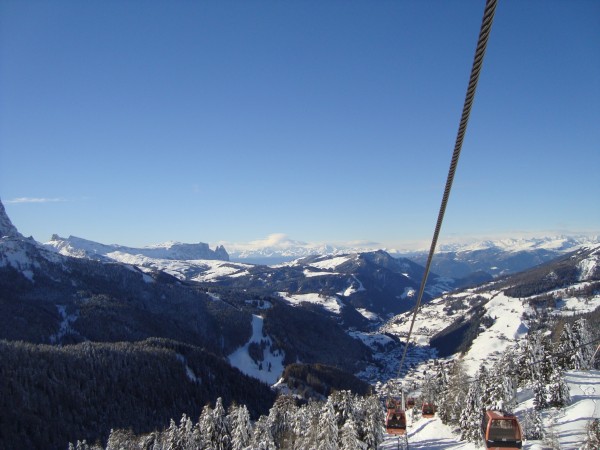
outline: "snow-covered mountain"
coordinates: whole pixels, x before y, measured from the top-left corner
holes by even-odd
[[[360,325],[359,315],[372,320],[380,320],[378,316],[398,313],[412,308],[424,270],[422,267],[405,258],[394,258],[382,251],[358,253],[338,253],[326,255],[312,255],[274,266],[257,265],[216,259],[220,254],[227,258],[227,252],[220,245],[213,253],[206,244],[182,244],[172,243],[154,247],[132,248],[119,245],[106,245],[76,237],[62,238],[55,235],[43,246],[62,255],[102,261],[114,261],[134,266],[147,273],[165,272],[180,280],[207,283],[238,289],[259,289],[266,294],[279,296],[291,305],[299,306],[311,304],[321,307],[329,312],[346,318],[348,325]],[[425,301],[454,288],[454,281],[431,273],[425,295]],[[353,308],[357,309],[353,314],[348,311]],[[343,311],[344,306],[350,307]]]
[[[549,250],[563,252],[568,252],[573,251],[582,246],[600,243],[600,236],[588,235],[558,235],[552,236],[525,238],[520,238],[463,242],[450,243],[440,244],[438,252],[466,252],[478,250],[497,249],[507,252],[516,252],[538,250]]]
[[[223,246],[217,246],[213,252],[206,243],[196,243],[192,244],[175,242],[169,242],[141,248],[133,248],[115,244],[107,245],[73,236],[63,238],[54,234],[49,242],[45,243],[45,246],[67,256],[92,259],[105,260],[109,259],[121,261],[129,257],[143,257],[166,260],[214,260],[229,261],[229,256]]]
[[[359,242],[341,244],[325,243],[311,243],[292,239],[283,233],[270,234],[267,238],[253,241],[246,243],[225,243],[228,249],[231,260],[250,263],[271,265],[286,262],[305,257],[317,255],[334,255],[365,252],[376,250],[381,248],[377,243]]]
[[[413,329],[412,340],[422,346],[430,346],[436,348],[441,356],[448,356],[460,351],[465,352],[465,360],[471,372],[475,372],[483,360],[491,362],[508,347],[524,337],[533,321],[544,315],[551,317],[567,316],[595,311],[600,305],[600,244],[580,247],[580,249],[563,257],[525,272],[477,287],[442,295],[421,308]],[[393,318],[379,330],[404,339],[407,335],[412,317],[408,312]]]
[[[559,257],[566,253],[574,251],[583,246],[596,244],[600,242],[598,236],[559,236],[553,237],[522,239],[507,239],[495,241],[482,241],[467,243],[441,245],[432,262],[432,270],[439,275],[457,279],[466,278],[467,283],[475,275],[479,275],[475,280],[479,282],[483,281],[482,275],[496,277],[524,271]],[[425,264],[427,257],[427,252],[421,251],[402,255],[420,264]]]
[[[272,234],[266,238],[244,243],[225,243],[232,260],[242,262],[266,264],[275,264],[313,255],[334,255],[382,250],[386,251],[394,256],[406,256],[414,254],[426,254],[427,248],[414,251],[387,248],[383,244],[375,242],[324,243],[312,243],[292,239],[284,234]],[[437,248],[437,253],[456,253],[486,250],[493,250],[505,252],[517,252],[543,250],[555,252],[566,252],[573,251],[581,246],[600,242],[600,236],[584,235],[558,235],[527,238],[488,240],[465,240],[453,242],[441,243]]]

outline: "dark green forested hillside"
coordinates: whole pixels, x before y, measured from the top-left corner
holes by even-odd
[[[194,419],[199,416],[204,405],[221,397],[226,406],[234,401],[245,404],[254,418],[267,412],[274,400],[274,395],[268,386],[242,374],[222,360],[194,346],[161,339],[150,339],[139,343],[84,343],[60,347],[19,342],[0,341],[0,445],[0,449],[66,449],[69,441],[84,439],[93,442],[98,439],[105,440],[112,428],[130,428],[137,433],[149,432],[162,427],[173,417],[180,417],[183,412]]]

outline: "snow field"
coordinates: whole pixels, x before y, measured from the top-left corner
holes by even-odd
[[[335,296],[323,296],[317,293],[301,294],[291,294],[284,292],[278,292],[278,295],[285,301],[293,306],[298,306],[305,302],[319,305],[331,312],[337,314],[341,312],[342,305],[339,299]]]
[[[283,362],[285,354],[281,351],[272,352],[272,339],[268,336],[263,336],[263,318],[257,315],[252,315],[252,335],[249,341],[243,346],[228,356],[229,363],[247,375],[260,380],[270,385],[276,384],[284,370]],[[251,343],[261,344],[261,341],[267,342],[264,351],[264,359],[262,362],[262,368],[251,358],[248,351]]]

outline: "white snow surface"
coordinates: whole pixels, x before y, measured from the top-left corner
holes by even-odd
[[[361,281],[354,275],[352,275],[354,282],[351,282],[350,286],[342,293],[340,294],[345,297],[346,297],[350,296],[355,293],[358,292],[366,291]]]
[[[487,311],[486,315],[492,318],[494,322],[490,327],[481,332],[473,342],[469,350],[464,359],[465,363],[465,368],[470,375],[474,375],[483,361],[489,360],[491,354],[499,356],[507,348],[526,336],[528,328],[521,320],[525,308],[520,300],[514,298],[505,296],[502,292],[493,293],[491,298],[485,307]]]
[[[592,247],[592,251],[589,256],[589,257],[583,260],[579,263],[578,267],[580,271],[580,281],[586,281],[591,279],[597,268],[600,263],[600,246],[595,246],[597,247]]]
[[[303,272],[305,277],[310,277],[325,276],[338,275],[338,273],[334,272],[313,271],[305,269]]]
[[[493,324],[487,329],[480,328],[480,332],[465,355],[465,366],[468,373],[472,375],[477,371],[481,362],[485,361],[489,365],[507,348],[525,336],[529,328],[523,317],[523,312],[530,311],[527,298],[520,299],[507,296],[501,291],[476,292],[472,290],[442,296],[421,307],[416,319],[412,334],[411,341],[427,347],[432,336],[451,325],[466,313],[471,306],[469,302],[478,297],[488,301],[483,307],[486,311],[485,315],[493,319]],[[564,316],[593,311],[600,306],[600,294],[589,298],[572,297],[566,295],[568,289],[561,289],[550,292],[563,299],[550,314]],[[381,327],[380,331],[395,335],[405,340],[409,330],[412,318],[412,312],[407,312],[396,316]],[[580,283],[568,287],[576,289],[583,287],[588,283]]]
[[[331,312],[338,314],[341,312],[342,305],[337,296],[323,296],[317,293],[299,294],[292,294],[284,292],[278,292],[278,295],[284,300],[293,306],[298,306],[305,302],[319,305]]]
[[[587,372],[579,371],[566,372],[566,380],[570,388],[571,404],[561,410],[550,409],[543,412],[543,418],[546,432],[553,430],[558,437],[561,450],[578,450],[585,440],[587,423],[593,418],[600,418],[600,371],[596,370]],[[413,422],[409,412],[407,416],[407,433],[410,450],[479,450],[483,448],[473,443],[459,441],[459,434],[449,426],[444,425],[437,416],[431,419],[419,418]],[[533,406],[531,396],[521,397],[523,402],[518,405],[515,412],[517,416],[521,421],[525,411]],[[523,450],[540,450],[551,449],[543,441],[531,440],[523,442]],[[397,450],[397,438],[386,434],[386,440],[377,448],[388,450]]]
[[[359,312],[362,316],[371,321],[379,321],[381,318],[375,313],[363,308],[356,308],[357,312]]]
[[[243,346],[228,356],[229,363],[247,375],[260,380],[271,385],[275,384],[280,378],[283,372],[284,366],[283,361],[285,356],[283,351],[276,350],[272,350],[272,339],[268,336],[263,336],[263,317],[256,315],[252,315],[252,335],[249,341]],[[264,359],[262,362],[262,369],[250,356],[248,350],[250,344],[255,343],[260,344],[262,340],[265,342]]]
[[[314,267],[320,269],[325,269],[334,270],[340,265],[348,261],[353,258],[353,255],[345,255],[324,259],[320,261],[310,263],[309,266]]]

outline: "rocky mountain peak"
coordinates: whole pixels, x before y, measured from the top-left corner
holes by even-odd
[[[23,236],[19,233],[17,229],[12,223],[5,210],[4,206],[0,200],[0,238],[6,237],[13,238],[22,238]]]

